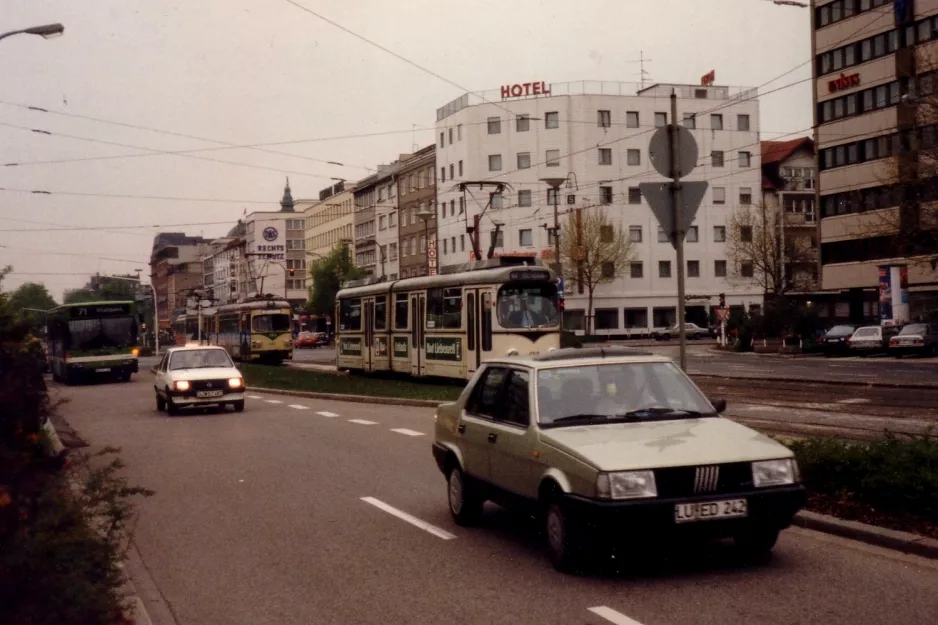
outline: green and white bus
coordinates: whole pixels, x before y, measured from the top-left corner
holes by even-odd
[[[90,379],[103,377],[127,381],[138,371],[140,320],[136,312],[136,304],[131,301],[103,301],[67,304],[47,312],[47,340],[53,378],[69,384]]]

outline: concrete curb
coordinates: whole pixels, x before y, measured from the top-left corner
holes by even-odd
[[[793,525],[804,528],[831,534],[866,543],[932,559],[938,559],[938,540],[932,539],[914,534],[874,526],[854,521],[845,520],[804,510],[797,513],[793,521]]]
[[[371,396],[331,393],[310,392],[279,389],[272,389],[256,387],[246,387],[245,390],[249,392],[264,393],[298,397],[358,403],[369,403],[404,406],[429,407],[435,407],[447,402],[443,401]]]
[[[922,390],[927,389],[938,389],[938,383],[899,383],[876,381],[839,380],[821,380],[813,378],[774,377],[766,376],[736,376],[712,374],[692,373],[690,378],[730,379],[772,383],[779,382],[819,385],[833,385],[842,386]]]

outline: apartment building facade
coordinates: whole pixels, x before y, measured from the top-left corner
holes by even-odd
[[[202,287],[204,279],[201,260],[207,243],[202,237],[191,237],[182,232],[158,233],[154,238],[149,262],[151,283],[156,293],[157,318],[160,330],[170,330],[174,317],[185,309],[186,296],[189,290]]]
[[[340,181],[320,191],[318,201],[312,204],[304,210],[305,236],[306,240],[307,262],[314,263],[326,257],[339,245],[352,245],[355,213],[354,209],[354,195],[355,183]],[[307,271],[306,289],[312,288],[312,273]]]
[[[436,193],[435,176],[436,164],[435,155],[436,145],[429,145],[418,151],[409,159],[402,162],[398,178],[397,191],[399,208],[396,220],[399,241],[389,244],[389,257],[399,256],[399,276],[403,278],[435,274],[437,270],[436,261],[437,236],[436,229]],[[379,231],[384,227],[379,216]],[[389,220],[388,228],[393,227],[393,220]]]
[[[916,232],[938,227],[934,219],[938,185],[921,156],[935,151],[935,119],[923,123],[924,101],[935,97],[938,62],[938,0],[834,0],[816,2],[812,17],[812,30],[816,142],[818,154],[822,289],[841,292],[841,315],[857,320],[876,315],[875,306],[878,300],[881,321],[901,321],[905,319],[885,318],[892,291],[888,286],[892,276],[902,275],[903,316],[914,317],[938,306],[938,276],[926,250],[911,245]]]
[[[357,182],[353,193],[355,205],[354,222],[354,263],[371,276],[397,279],[399,272],[399,258],[390,259],[391,245],[398,243],[397,228],[397,174],[400,168],[400,162],[409,158],[411,154],[401,154],[399,160],[387,165],[378,165],[377,172]],[[384,230],[378,230],[382,217],[386,226]]]
[[[658,84],[642,89],[633,84],[588,82],[558,83],[535,82],[525,90],[518,84],[482,94],[466,94],[438,109],[436,162],[439,209],[439,259],[444,266],[469,261],[473,246],[468,234],[478,215],[480,249],[485,254],[496,222],[502,225],[495,242],[495,254],[553,260],[553,194],[542,178],[567,178],[558,197],[561,238],[571,211],[602,211],[628,234],[635,258],[623,276],[597,287],[594,297],[594,318],[590,325],[597,333],[641,332],[676,322],[676,253],[639,190],[638,183],[664,181],[649,163],[649,141],[656,128],[668,124],[671,90],[677,94],[680,120],[694,135],[701,155],[696,169],[685,179],[711,181],[685,244],[688,320],[704,324],[722,292],[730,306],[760,307],[763,293],[750,277],[730,266],[728,227],[734,210],[753,208],[761,186],[758,92],[715,85]],[[566,286],[566,319],[571,330],[585,327],[586,295]],[[474,181],[504,182],[503,193],[488,197],[493,188],[467,184]]]

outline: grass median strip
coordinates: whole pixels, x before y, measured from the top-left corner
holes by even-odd
[[[405,380],[385,379],[372,377],[338,376],[334,374],[284,367],[244,364],[242,368],[246,384],[252,387],[298,391],[381,397],[451,401],[458,397],[462,387]]]

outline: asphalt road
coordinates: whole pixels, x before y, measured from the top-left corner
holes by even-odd
[[[150,373],[141,373],[130,383],[53,389],[55,394],[70,401],[59,410],[92,446],[120,446],[131,482],[154,489],[157,494],[141,503],[135,542],[150,574],[180,624],[299,624],[442,623],[637,624],[650,625],[819,623],[824,625],[922,622],[938,612],[938,563],[794,528],[783,533],[773,559],[762,565],[742,564],[729,544],[718,543],[671,557],[611,562],[586,577],[567,577],[553,571],[529,522],[489,505],[482,528],[464,529],[452,524],[445,503],[445,484],[430,455],[433,410],[270,396],[250,396],[245,413],[195,413],[173,418],[155,411]],[[403,520],[398,512],[411,515],[416,524]]]

